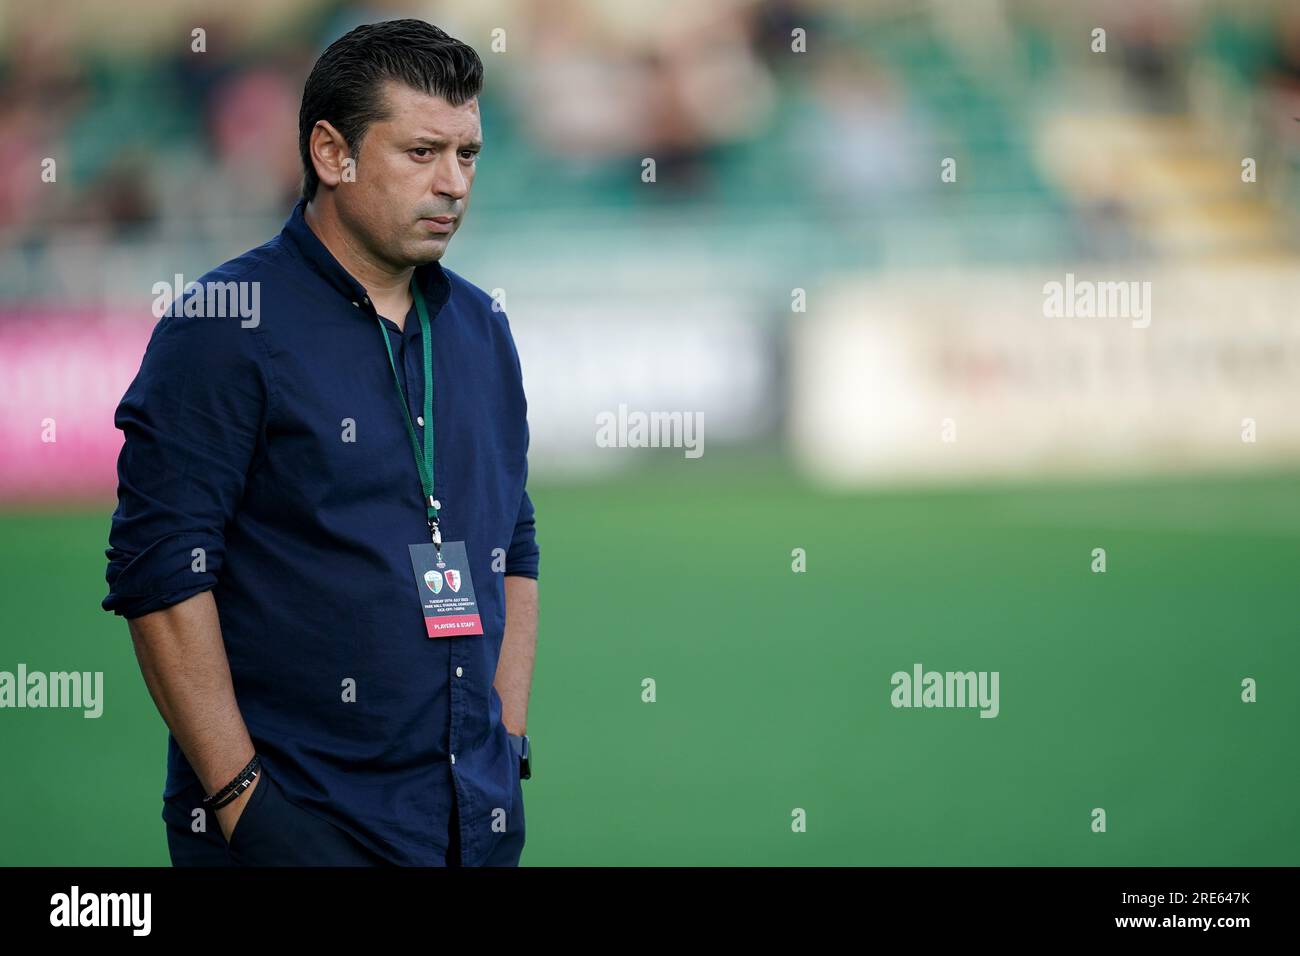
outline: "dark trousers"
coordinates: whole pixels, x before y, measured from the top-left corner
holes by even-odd
[[[173,866],[383,866],[389,863],[359,842],[351,834],[289,801],[272,775],[263,773],[237,822],[229,845],[213,815],[209,813],[205,832],[193,831],[194,810],[200,806],[204,794],[199,783],[165,800],[162,813]],[[461,865],[457,807],[453,798],[447,866]],[[513,862],[503,865],[517,865],[517,850]]]

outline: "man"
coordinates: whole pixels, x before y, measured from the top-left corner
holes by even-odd
[[[439,263],[465,217],[482,139],[478,108],[483,66],[473,50],[423,21],[399,20],[358,27],[325,50],[305,85],[299,124],[304,193],[279,236],[202,276],[158,323],[114,419],[124,436],[103,606],[127,618],[143,677],[170,731],[163,816],[175,865],[517,865],[524,841],[525,722],[535,648],[538,560],[533,506],[526,490],[528,431],[521,370],[506,316],[484,292]],[[214,316],[214,292],[240,291],[257,315]]]

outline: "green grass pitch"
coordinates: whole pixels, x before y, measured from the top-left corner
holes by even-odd
[[[1300,479],[1293,475],[1184,478],[835,494],[812,491],[782,467],[720,458],[656,463],[633,476],[590,486],[534,486],[541,548],[541,629],[528,730],[534,741],[535,774],[524,786],[528,834],[522,864],[1293,865],[1300,863],[1300,824],[1297,820],[1300,645]],[[0,670],[104,670],[105,714],[89,721],[78,711],[0,710],[0,756],[20,784],[0,790],[0,863],[11,865],[167,865],[161,810],[166,733],[138,671],[125,622],[100,610],[110,503],[0,513]],[[894,710],[889,676],[920,661],[929,670],[1000,671],[1000,714],[980,720],[975,710]],[[1107,573],[1089,571],[1094,547],[1107,549]],[[1258,702],[1240,700],[1245,676],[1258,681]],[[1107,811],[1107,833],[1090,831],[1094,807]],[[795,547],[807,551],[806,573],[790,570]],[[795,808],[807,812],[807,832],[791,832]],[[644,678],[655,680],[656,701],[642,702]]]

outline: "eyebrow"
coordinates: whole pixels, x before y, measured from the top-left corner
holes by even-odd
[[[439,147],[447,145],[447,140],[441,138],[426,136],[420,136],[413,138],[412,142],[433,147]],[[468,142],[459,148],[466,149],[481,150],[484,142],[480,139],[475,139]]]

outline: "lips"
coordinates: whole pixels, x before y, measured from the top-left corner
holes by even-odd
[[[453,231],[456,217],[452,216],[439,216],[437,217],[430,217],[421,219],[420,222],[425,225],[426,229],[434,233],[450,235]]]

